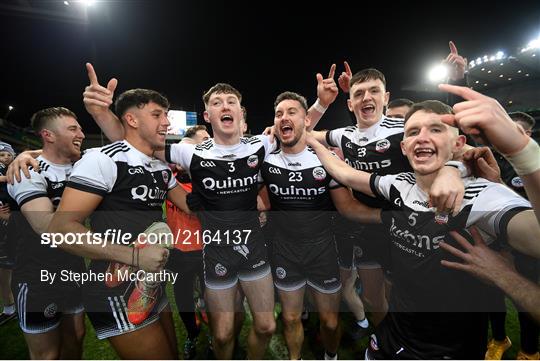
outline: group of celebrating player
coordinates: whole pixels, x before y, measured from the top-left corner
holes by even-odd
[[[343,296],[355,316],[357,330],[366,336],[368,327],[362,302],[353,290],[357,273],[363,285],[362,299],[371,312],[374,327],[365,359],[418,358],[483,358],[487,345],[486,333],[491,287],[470,274],[487,277],[475,268],[474,251],[511,248],[535,259],[540,258],[540,227],[530,202],[498,182],[490,151],[469,146],[458,128],[508,157],[535,207],[540,205],[540,149],[494,100],[463,86],[441,85],[441,90],[464,99],[452,107],[437,100],[397,104],[405,118],[384,116],[389,100],[384,74],[374,68],[352,73],[347,63],[336,84],[334,64],[326,78],[317,73],[317,101],[310,108],[304,96],[289,91],[279,94],[274,101],[274,125],[263,135],[242,137],[245,115],[240,92],[229,84],[217,83],[204,94],[204,120],[212,126],[212,139],[201,126],[188,134],[189,141],[166,145],[168,99],[154,90],[130,89],[119,95],[110,110],[118,81],[112,78],[105,87],[100,85],[92,65],[86,64],[90,82],[84,93],[85,107],[112,143],[80,154],[84,135],[75,114],[65,108],[48,108],[35,113],[31,123],[43,142],[43,151],[22,153],[7,173],[16,180],[7,189],[19,210],[12,214],[19,233],[12,285],[21,326],[32,358],[81,358],[85,309],[99,339],[107,338],[121,358],[177,359],[177,341],[163,281],[123,281],[119,275],[142,270],[149,275],[168,269],[191,279],[183,263],[204,269],[204,294],[216,359],[232,359],[240,319],[238,305],[245,296],[254,321],[247,337],[247,358],[261,359],[276,328],[274,291],[281,304],[284,336],[291,360],[300,358],[304,334],[301,319],[307,289],[320,318],[320,332],[326,359],[336,359],[340,341],[340,301]],[[170,234],[161,222],[165,200],[169,217],[178,212],[197,219],[212,240],[196,249],[168,251],[169,245],[144,244],[134,237],[123,243],[94,244],[90,232],[104,234],[111,229],[133,235]],[[338,85],[348,96],[347,105],[357,124],[328,131],[312,130],[338,95]],[[75,281],[42,282],[42,272],[59,273],[63,270],[109,274],[105,281],[98,280],[80,285]],[[82,243],[61,243],[57,249],[41,244],[41,233],[81,234]],[[451,81],[461,82],[467,65],[452,43],[447,62],[452,69]],[[192,298],[192,282],[184,290],[174,285],[177,301],[183,292]],[[268,222],[262,227],[260,212],[267,213]],[[526,308],[534,301],[516,298]],[[188,173],[188,181],[178,175]]]

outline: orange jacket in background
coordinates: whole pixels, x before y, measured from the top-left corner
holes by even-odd
[[[166,204],[166,211],[167,223],[172,231],[173,233],[175,242],[174,247],[184,252],[198,251],[202,250],[202,234],[200,220],[194,215],[188,215],[182,211],[167,199]],[[192,192],[192,183],[179,183],[188,193]]]

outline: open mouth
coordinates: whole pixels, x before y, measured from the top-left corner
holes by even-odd
[[[432,157],[436,153],[435,150],[434,150],[430,148],[418,148],[414,150],[414,153],[415,159],[420,160],[426,160]]]
[[[367,116],[372,115],[375,113],[375,106],[371,104],[368,105],[364,106],[363,106],[361,110],[362,113]]]
[[[286,137],[292,135],[293,131],[293,128],[289,125],[282,125],[280,129],[281,134]]]
[[[80,150],[82,143],[82,141],[78,140],[73,141],[72,143],[76,148]]]
[[[221,122],[226,125],[232,125],[233,123],[233,117],[230,115],[226,114],[221,117]]]

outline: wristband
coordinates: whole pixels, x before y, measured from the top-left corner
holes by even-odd
[[[448,166],[456,168],[460,173],[460,177],[462,178],[466,178],[470,176],[470,173],[468,169],[462,162],[458,161],[449,161],[445,163],[445,166]]]
[[[517,153],[513,155],[504,155],[504,156],[512,166],[518,175],[522,176],[530,174],[540,169],[540,147],[531,137],[526,146],[522,150]]]
[[[314,104],[313,103],[313,108],[317,111],[322,114],[324,114],[328,108],[321,105],[319,101],[319,99],[318,98]]]

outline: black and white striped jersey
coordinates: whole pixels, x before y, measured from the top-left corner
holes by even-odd
[[[452,325],[456,319],[456,312],[486,311],[485,294],[483,284],[467,273],[446,268],[441,265],[441,259],[457,260],[439,246],[442,241],[459,247],[453,238],[449,235],[449,231],[458,231],[470,240],[466,228],[474,225],[479,229],[488,243],[505,240],[507,224],[514,215],[526,209],[530,209],[530,203],[503,185],[472,177],[464,179],[465,195],[460,212],[455,216],[448,214],[438,214],[428,205],[429,196],[417,185],[414,173],[401,173],[396,175],[379,176],[374,174],[370,178],[372,192],[393,205],[382,214],[384,224],[388,229],[391,237],[390,252],[392,265],[393,285],[390,307],[394,314],[392,318],[396,330],[407,329],[406,335],[399,335],[399,330],[394,334],[396,345],[409,345],[420,349],[429,350],[421,354],[437,355],[437,348],[459,350],[461,340],[455,333],[455,329]],[[431,315],[436,328],[428,328],[420,321],[422,312],[442,312]]]
[[[103,234],[107,230],[121,230],[135,237],[154,222],[162,220],[162,206],[168,191],[177,185],[176,180],[167,164],[157,159],[152,158],[139,151],[125,140],[102,147],[88,150],[79,161],[75,164],[67,186],[72,188],[102,196],[102,201],[90,217],[92,230]]]
[[[331,218],[334,208],[330,194],[330,190],[340,186],[325,170],[313,149],[306,147],[302,152],[295,154],[285,153],[280,149],[268,155],[264,161],[261,170],[261,179],[267,186],[271,207],[271,223],[279,233],[281,239],[297,242],[306,241],[318,241],[332,233],[331,226]]]
[[[31,273],[33,278],[38,278],[40,274],[35,274],[36,270],[45,269],[52,271],[61,266],[69,269],[70,265],[79,264],[82,258],[69,254],[56,248],[52,248],[48,245],[41,245],[41,236],[34,232],[24,215],[20,212],[20,208],[27,202],[40,198],[48,198],[55,208],[58,206],[69,176],[73,168],[73,164],[56,164],[49,161],[40,155],[37,159],[40,168],[38,172],[30,167],[30,179],[26,178],[21,171],[21,182],[16,182],[12,185],[8,185],[8,192],[10,196],[16,203],[18,209],[12,209],[12,221],[16,222],[16,226],[20,233],[17,242],[17,259],[15,270],[16,274],[27,274]]]
[[[204,211],[199,214],[203,229],[214,230],[234,230],[253,229],[258,227],[258,215],[256,211],[258,188],[258,174],[264,159],[275,147],[275,143],[271,143],[268,136],[261,135],[248,138],[242,138],[238,144],[228,146],[216,144],[212,138],[198,145],[181,143],[167,146],[166,151],[167,161],[178,164],[190,173],[193,187],[193,193],[200,197]]]
[[[403,138],[404,119],[400,119],[388,118],[383,116],[379,121],[370,127],[365,129],[360,129],[356,125],[332,130],[327,132],[326,136],[326,140],[328,144],[335,147],[339,147],[342,151],[347,164],[356,169],[372,173],[376,173],[380,175],[395,174],[406,171],[411,171],[412,169],[407,159],[401,152],[400,143]],[[371,207],[378,208],[382,208],[382,203],[375,198],[366,195],[357,191],[352,192],[358,200]]]

